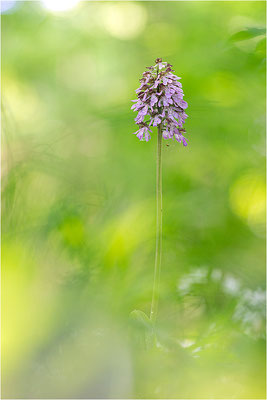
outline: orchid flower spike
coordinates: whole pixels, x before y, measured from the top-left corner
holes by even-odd
[[[132,100],[135,104],[130,108],[138,112],[135,121],[139,128],[134,134],[141,140],[149,141],[151,137],[149,132],[153,132],[150,127],[161,126],[162,136],[165,139],[175,139],[179,142],[182,142],[184,146],[187,146],[187,142],[184,136],[185,130],[183,126],[188,115],[184,111],[188,106],[187,102],[183,100],[184,94],[183,95],[182,85],[179,81],[181,78],[173,74],[172,65],[162,61],[162,58],[156,58],[154,66],[147,67],[147,71],[143,72],[143,76],[140,80],[141,85],[136,91],[138,99]]]

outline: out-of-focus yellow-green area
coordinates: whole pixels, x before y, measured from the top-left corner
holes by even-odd
[[[2,398],[221,398],[252,399],[265,398],[265,35],[265,2],[87,2],[47,0],[43,2],[2,2],[2,350]],[[135,136],[134,113],[129,109],[142,73],[158,56],[172,64],[183,85],[189,118],[186,123],[188,147],[169,141],[163,143],[163,245],[161,290],[157,328],[157,346],[145,346],[147,329],[128,316],[135,309],[149,314],[152,291],[155,241],[155,209],[156,131],[149,143],[139,141]]]

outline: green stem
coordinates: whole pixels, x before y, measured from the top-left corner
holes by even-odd
[[[157,174],[156,197],[157,216],[156,225],[156,246],[155,259],[154,280],[152,298],[150,317],[150,320],[154,322],[156,321],[158,308],[159,292],[160,277],[161,265],[162,243],[162,128],[160,124],[158,127],[157,156]]]

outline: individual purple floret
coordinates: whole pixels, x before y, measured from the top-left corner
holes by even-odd
[[[138,99],[132,101],[136,103],[130,108],[138,112],[135,122],[140,127],[134,134],[141,140],[149,141],[151,137],[149,132],[152,132],[149,126],[161,126],[162,136],[165,139],[175,139],[179,142],[182,142],[185,147],[188,143],[183,135],[186,132],[183,126],[188,115],[184,111],[188,106],[187,102],[183,100],[183,95],[182,85],[179,81],[181,78],[173,74],[172,65],[162,61],[162,59],[158,58],[155,65],[147,68],[140,80],[141,85],[136,91]]]

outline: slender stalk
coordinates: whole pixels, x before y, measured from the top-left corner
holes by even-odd
[[[157,172],[156,195],[156,209],[157,207],[156,216],[157,214],[156,223],[156,246],[155,259],[154,280],[152,298],[150,317],[150,320],[154,322],[156,321],[158,308],[159,292],[160,277],[161,267],[162,243],[162,127],[160,124],[158,127],[157,152]]]

